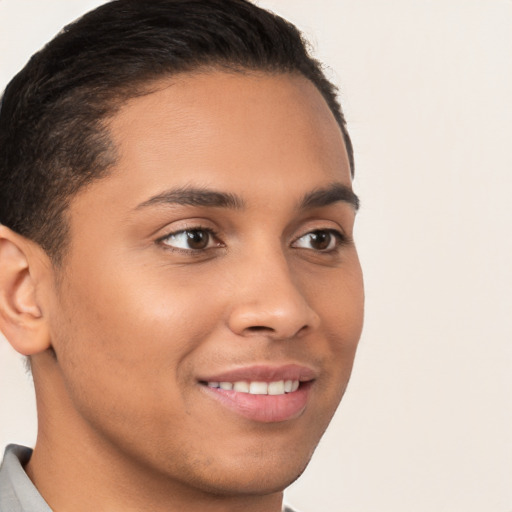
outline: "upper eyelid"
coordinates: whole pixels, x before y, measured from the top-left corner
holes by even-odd
[[[147,236],[155,241],[170,235],[189,230],[201,229],[217,231],[217,224],[206,217],[181,217],[170,219],[165,215],[155,226]]]
[[[186,226],[182,228],[171,230],[173,231],[167,231],[164,235],[158,236],[158,240],[159,239],[167,238],[173,235],[178,235],[187,231],[205,231],[215,236],[219,236],[217,230],[207,226],[197,225],[192,225],[190,226]],[[323,226],[321,227],[312,227],[302,231],[301,230],[302,234],[296,236],[292,239],[296,240],[316,231],[329,231],[340,234],[342,236],[346,236],[344,230],[340,227],[331,227]]]
[[[166,232],[164,235],[158,237],[157,240],[165,239],[185,232],[192,231],[203,231],[207,232],[216,237],[219,236],[217,231],[212,228],[205,226],[194,226],[186,227]],[[339,235],[342,237],[346,237],[344,230],[339,227],[335,228],[331,227],[313,227],[315,228],[310,228],[302,232],[302,234],[293,237],[293,241],[299,239],[311,233],[318,231],[329,231]]]
[[[313,233],[326,231],[331,233],[338,239],[339,243],[343,243],[349,241],[350,239],[342,230],[333,228],[318,228],[312,229],[307,231],[302,235],[295,237],[291,243],[292,244],[305,237]]]
[[[160,245],[163,249],[177,253],[185,254],[191,256],[193,255],[198,256],[214,249],[225,247],[224,243],[217,235],[213,229],[204,227],[189,227],[172,231],[160,237],[155,240],[156,244]],[[216,244],[200,249],[178,247],[166,242],[170,237],[179,235],[188,231],[204,231],[208,233],[211,239],[208,244],[217,241],[221,244]]]
[[[210,227],[198,225],[191,225],[193,226],[188,226],[181,228],[167,231],[162,235],[157,237],[157,241],[165,240],[167,238],[178,235],[185,232],[194,231],[204,231],[209,233],[214,236],[218,236],[217,231]]]
[[[337,235],[342,239],[348,239],[349,237],[341,227],[337,226],[338,227],[315,227],[308,229],[301,234],[293,238],[292,243],[297,240],[309,234],[320,231],[328,231],[333,233]]]

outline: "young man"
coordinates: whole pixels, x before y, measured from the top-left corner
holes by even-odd
[[[100,7],[68,27],[26,65],[5,90],[0,115],[0,328],[15,349],[30,358],[38,406],[38,436],[35,449],[8,446],[0,474],[0,511],[212,511],[279,512],[283,490],[303,472],[346,388],[362,326],[364,286],[352,234],[358,200],[351,188],[352,148],[334,89],[305,49],[299,33],[291,24],[243,0],[119,0]]]

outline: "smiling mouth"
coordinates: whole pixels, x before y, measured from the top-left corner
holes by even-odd
[[[202,382],[202,384],[214,389],[220,389],[229,391],[232,390],[236,392],[249,394],[252,395],[267,395],[276,396],[296,392],[300,385],[300,380],[279,380],[277,381],[268,382],[260,381],[238,381],[234,382],[224,381],[220,382],[216,381]]]
[[[249,420],[261,423],[272,423],[283,422],[299,418],[305,411],[309,401],[310,392],[315,380],[302,381],[296,380],[282,380],[269,382],[261,381],[200,381],[201,387],[205,394],[219,404],[223,409]]]
[[[227,370],[220,373],[201,376],[198,382],[203,393],[215,403],[221,406],[220,413],[229,412],[253,421],[266,423],[281,422],[296,419],[302,415],[310,402],[311,391],[318,376],[319,371],[301,364],[283,364],[279,365],[257,364]]]

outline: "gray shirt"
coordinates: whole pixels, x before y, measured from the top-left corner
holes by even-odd
[[[23,469],[23,465],[27,463],[32,453],[31,449],[22,446],[14,445],[9,445],[6,449],[3,461],[0,470],[0,512],[52,512],[48,505],[39,493]]]
[[[39,493],[25,472],[23,467],[28,461],[32,453],[32,449],[21,446],[15,445],[9,445],[6,449],[3,461],[0,467],[0,512],[53,512]],[[282,512],[294,512],[291,508],[285,507]]]

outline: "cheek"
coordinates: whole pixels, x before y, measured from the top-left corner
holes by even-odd
[[[330,275],[321,279],[309,279],[305,286],[310,289],[308,293],[314,303],[312,306],[321,317],[323,326],[332,340],[337,340],[332,343],[342,348],[346,345],[357,346],[362,330],[364,314],[364,286],[362,272],[357,255],[354,251],[347,259],[345,264]]]
[[[356,258],[349,271],[341,272],[339,276],[324,283],[324,293],[317,293],[317,303],[316,308],[321,314],[323,327],[330,357],[327,363],[329,370],[329,375],[337,384],[338,400],[341,398],[349,379],[362,330],[364,315],[364,289],[361,269]]]
[[[59,302],[60,322],[55,327],[55,346],[71,408],[100,435],[138,457],[150,452],[156,458],[160,447],[174,443],[176,451],[188,443],[196,427],[188,418],[190,384],[194,378],[192,372],[199,348],[215,329],[221,315],[221,301],[210,292],[199,300],[197,287],[183,286],[179,283],[168,284],[161,274],[158,278],[140,274],[123,275],[119,272],[109,276],[98,272],[93,282],[92,278],[77,280],[63,292]],[[176,441],[169,441],[169,432],[176,432]]]
[[[109,358],[134,358],[143,353],[147,356],[165,350],[186,350],[187,346],[193,346],[196,339],[207,332],[216,315],[211,311],[215,304],[215,300],[208,301],[212,294],[210,289],[207,295],[199,292],[192,281],[180,282],[164,268],[159,272],[148,272],[142,267],[134,266],[133,271],[129,268],[106,273],[99,269],[75,274],[73,280],[67,287],[61,300],[63,308],[68,310],[63,314],[73,318],[73,322],[78,323],[90,336],[89,344],[99,349]],[[117,268],[106,263],[105,268]]]
[[[190,380],[189,365],[184,364],[213,330],[221,315],[219,301],[210,293],[198,300],[198,291],[192,286],[184,286],[180,283],[167,281],[163,272],[156,276],[146,275],[142,272],[124,273],[118,271],[109,275],[100,271],[74,274],[75,280],[64,289],[59,305],[61,322],[55,329],[55,347],[63,372],[80,400],[108,402],[106,407],[143,414],[158,403],[168,403],[175,398],[177,391],[176,382]]]

